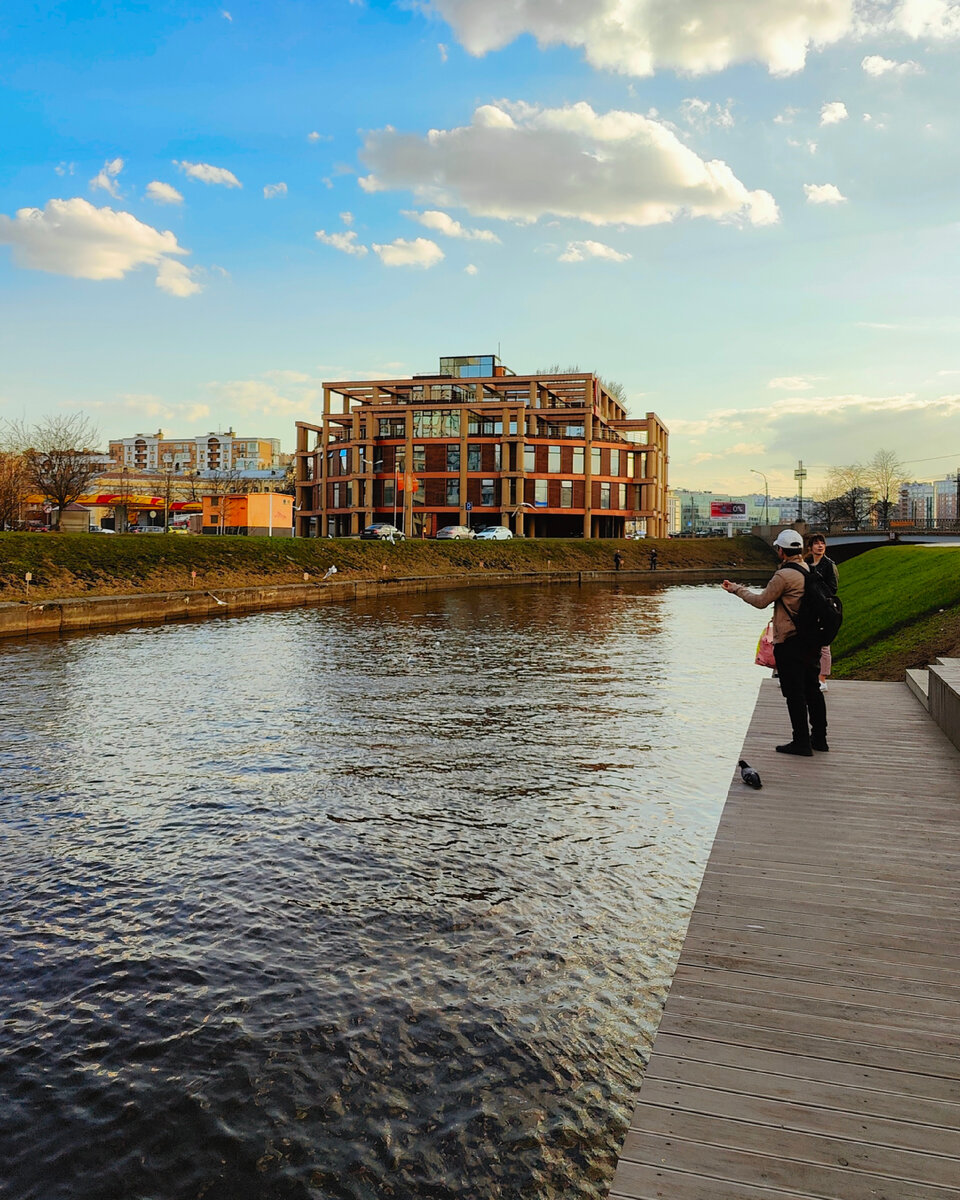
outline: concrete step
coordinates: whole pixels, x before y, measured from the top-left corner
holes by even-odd
[[[905,683],[923,707],[929,711],[929,697],[928,693],[929,683],[929,677],[927,669],[907,669]]]
[[[956,747],[960,750],[960,659],[945,659],[941,658],[928,669],[928,712]]]

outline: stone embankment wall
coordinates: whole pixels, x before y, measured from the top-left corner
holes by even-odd
[[[725,577],[749,581],[758,578],[758,570],[732,570],[532,572],[490,572],[459,576],[400,577],[367,580],[314,582],[199,591],[177,591],[136,595],[116,595],[0,604],[0,637],[18,637],[82,632],[125,625],[168,622],[340,602],[398,594],[475,587],[534,584],[581,584],[596,582],[699,583],[716,582]]]

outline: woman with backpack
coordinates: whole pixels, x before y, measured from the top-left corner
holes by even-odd
[[[826,555],[826,534],[817,530],[809,536],[809,552],[804,560],[820,577],[833,596],[837,593],[839,584],[838,568],[835,562]],[[822,648],[819,670],[819,682],[821,693],[828,690],[827,679],[832,669],[832,657],[829,645]]]

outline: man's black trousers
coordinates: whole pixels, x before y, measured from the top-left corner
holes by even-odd
[[[794,635],[775,645],[774,654],[781,691],[785,699],[791,722],[793,742],[800,746],[809,746],[811,738],[825,740],[827,725],[825,700],[819,685],[820,648],[804,643],[798,636]]]

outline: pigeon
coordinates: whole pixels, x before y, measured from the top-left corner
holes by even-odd
[[[741,759],[738,763],[742,780],[749,786],[756,789],[762,788],[762,783],[758,772],[745,761]]]

